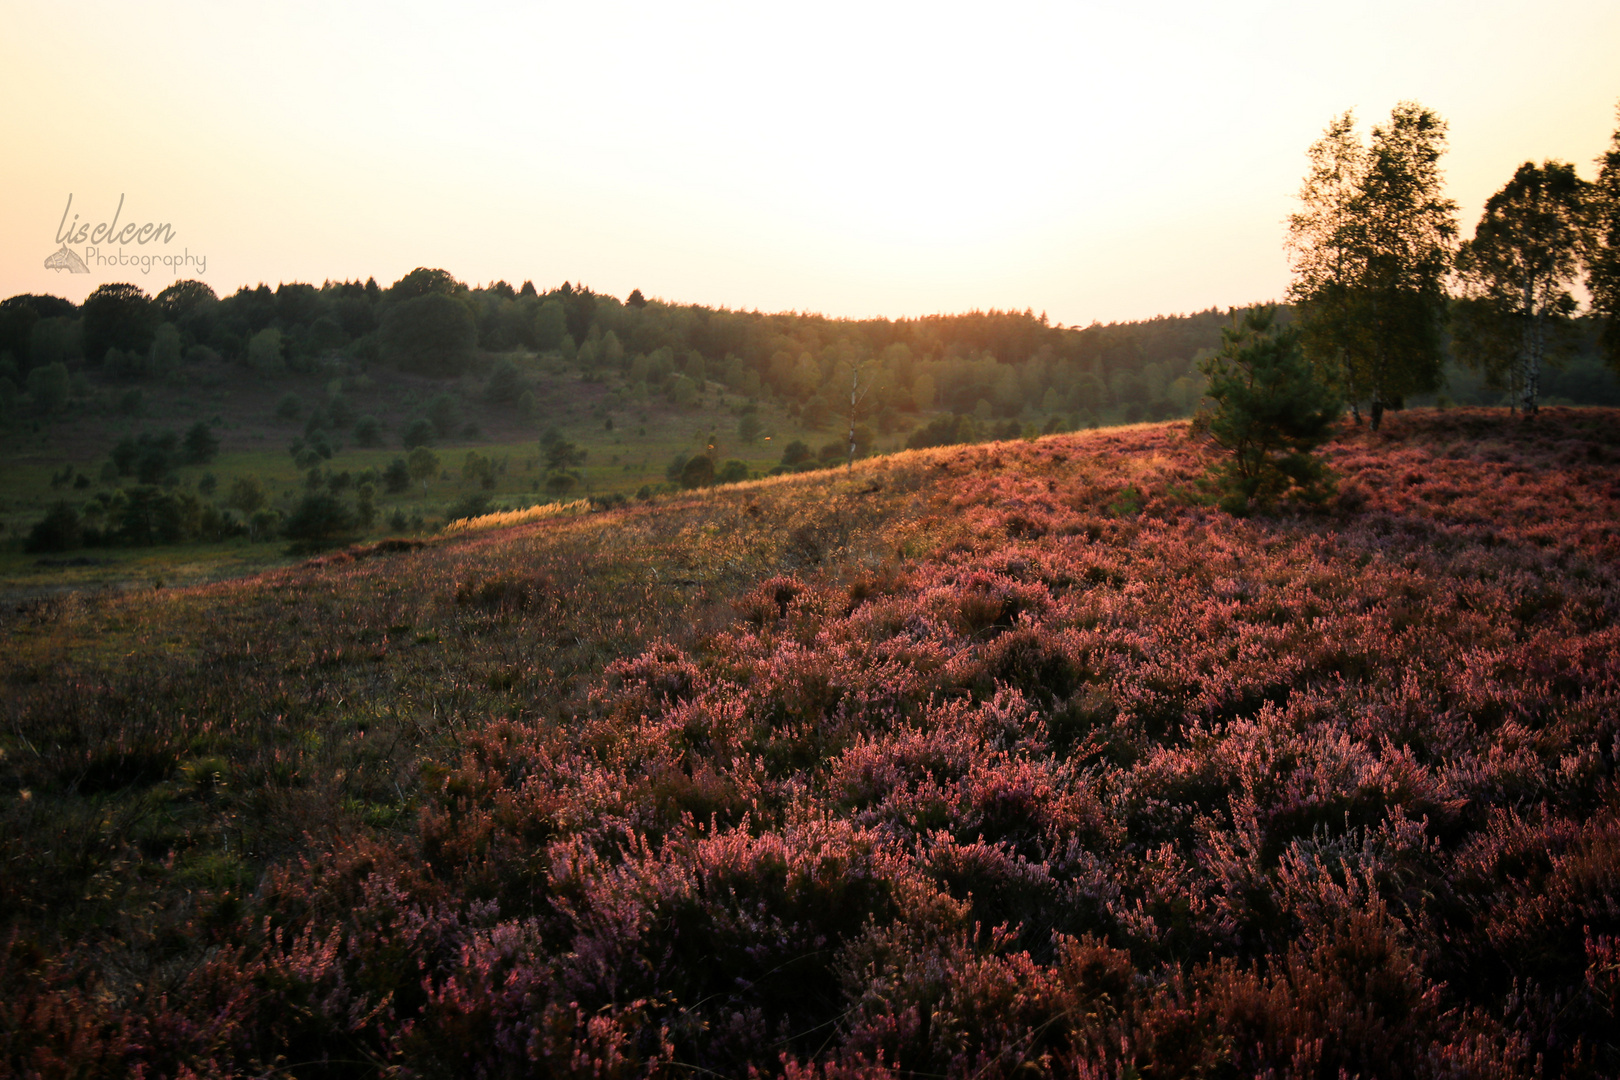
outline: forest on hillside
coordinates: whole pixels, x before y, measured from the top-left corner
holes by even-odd
[[[1025,417],[1067,428],[1190,415],[1203,393],[1198,362],[1216,349],[1229,315],[1216,309],[1131,322],[1061,327],[1030,311],[985,311],[907,319],[846,320],[795,312],[769,314],[647,300],[636,290],[625,300],[566,282],[543,293],[530,282],[469,287],[444,270],[418,269],[386,288],[369,281],[258,285],[221,298],[200,281],[178,281],[151,298],[133,284],[103,285],[79,306],[54,296],[20,295],[0,302],[0,412],[49,416],[92,394],[84,372],[131,383],[182,377],[187,365],[227,359],[260,374],[288,371],[316,374],[376,366],[444,378],[495,370],[501,356],[519,352],[553,354],[592,377],[613,381],[624,404],[657,397],[689,403],[709,384],[780,402],[813,429],[848,419],[851,384],[856,384],[858,418],[886,436],[919,416],[940,412],[988,423]],[[1549,374],[1544,392],[1553,403],[1620,404],[1620,383],[1596,356],[1597,328],[1583,321],[1561,357],[1567,364]],[[1478,375],[1454,365],[1446,395],[1458,404],[1495,404],[1504,398]]]

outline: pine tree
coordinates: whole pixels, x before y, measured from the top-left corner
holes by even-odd
[[[1331,493],[1331,477],[1312,452],[1327,440],[1340,409],[1340,397],[1304,357],[1297,329],[1277,326],[1275,308],[1256,306],[1223,330],[1223,349],[1198,365],[1208,381],[1207,395],[1215,407],[1201,416],[1201,425],[1230,456],[1217,471],[1225,510],[1242,514],[1288,497],[1318,503]]]

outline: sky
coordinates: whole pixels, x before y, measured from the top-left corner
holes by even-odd
[[[1620,5],[1611,0],[1310,3],[720,3],[420,3],[0,3],[0,296],[42,291],[79,301],[99,284],[128,280],[154,294],[177,278],[201,278],[222,294],[260,283],[375,278],[385,286],[417,266],[442,267],[469,284],[573,281],[622,298],[634,289],[675,302],[857,318],[1028,307],[1065,326],[1127,320],[1282,298],[1290,273],[1282,244],[1311,143],[1346,108],[1370,128],[1400,100],[1418,100],[1449,121],[1448,187],[1467,237],[1485,201],[1524,160],[1571,160],[1589,180],[1615,128],[1620,84]],[[45,268],[68,224],[114,223],[169,225],[144,244],[70,244],[89,273]]]

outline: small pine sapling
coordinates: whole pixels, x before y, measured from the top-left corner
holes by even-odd
[[[1332,478],[1313,451],[1327,440],[1341,406],[1336,393],[1305,359],[1296,329],[1278,326],[1274,307],[1255,307],[1224,329],[1222,349],[1198,365],[1208,381],[1207,396],[1215,405],[1201,416],[1200,425],[1229,456],[1216,470],[1223,510],[1242,515],[1289,497],[1318,504],[1332,493]]]

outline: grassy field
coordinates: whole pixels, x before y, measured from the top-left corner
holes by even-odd
[[[103,474],[115,442],[144,433],[183,432],[199,421],[209,424],[222,445],[218,457],[205,465],[180,465],[168,481],[176,488],[219,501],[238,477],[255,476],[265,485],[274,506],[287,513],[306,489],[306,476],[289,452],[313,410],[340,396],[353,417],[376,416],[384,427],[384,446],[360,447],[346,428],[326,432],[337,452],[318,466],[324,475],[347,472],[354,481],[404,455],[400,433],[435,397],[448,396],[455,404],[457,423],[433,447],[440,460],[440,475],[403,493],[389,494],[376,482],[377,519],[360,537],[434,532],[449,504],[484,488],[461,473],[469,452],[496,462],[495,487],[483,492],[498,506],[514,507],[550,500],[539,437],[550,428],[586,452],[575,489],[565,497],[623,495],[668,486],[667,468],[678,454],[708,453],[719,462],[735,458],[760,475],[778,465],[785,444],[800,439],[815,449],[846,438],[834,429],[807,430],[770,404],[754,403],[762,433],[746,444],[736,434],[747,400],[712,384],[693,406],[679,407],[659,397],[641,402],[609,397],[611,389],[555,362],[515,354],[539,403],[527,417],[516,403],[492,404],[483,400],[484,376],[439,381],[379,370],[374,377],[349,364],[340,373],[264,378],[233,364],[192,366],[181,384],[92,382],[70,413],[49,420],[30,419],[0,436],[6,479],[0,494],[0,597],[18,598],[66,588],[142,588],[158,580],[189,584],[283,564],[286,545],[237,541],[130,550],[98,548],[42,558],[23,554],[19,541],[54,501],[79,503],[135,481]],[[277,406],[290,395],[301,403],[297,416],[278,416]],[[389,524],[397,511],[407,521],[403,529]],[[895,435],[883,443],[895,449],[904,437]],[[139,397],[138,408],[124,402],[131,393]],[[213,495],[204,493],[205,477],[212,479]]]
[[[1235,519],[1212,509],[1200,483],[1209,450],[1178,423],[916,452],[515,526],[345,550],[237,580],[118,593],[81,590],[5,607],[0,676],[0,1069],[17,1075],[1168,1076],[1610,1076],[1619,1071],[1620,873],[1620,413],[1550,408],[1532,425],[1490,410],[1407,411],[1377,433],[1347,428],[1325,451],[1341,478],[1335,503],[1318,514]]]

